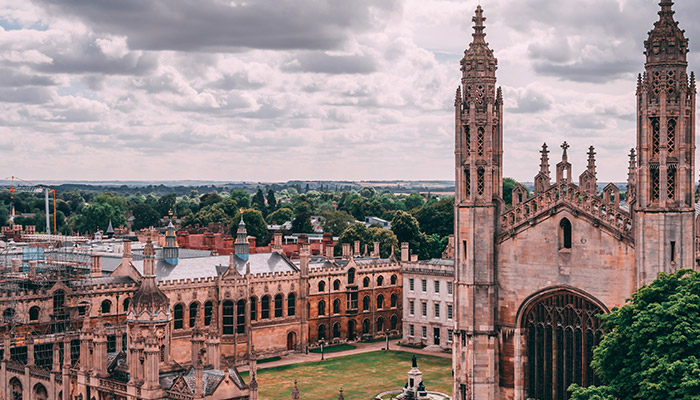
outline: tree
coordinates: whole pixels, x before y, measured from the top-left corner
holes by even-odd
[[[372,242],[379,242],[380,257],[387,258],[391,256],[392,249],[396,249],[398,252],[398,241],[396,235],[390,230],[379,227],[370,227],[368,229],[370,233],[372,238]]]
[[[392,220],[392,225],[391,229],[396,236],[399,243],[408,242],[411,249],[422,259],[428,258],[427,250],[424,245],[427,239],[424,233],[420,231],[419,222],[410,214],[403,211],[396,211]]]
[[[628,303],[606,315],[602,315],[603,325],[607,332],[594,352],[592,366],[603,383],[603,386],[584,388],[572,384],[573,400],[643,399],[648,400],[684,400],[697,399],[700,392],[700,284],[700,273],[690,270],[682,270],[672,274],[660,274],[654,282],[637,290]]]
[[[266,210],[265,197],[263,192],[261,188],[258,188],[258,189],[256,193],[252,198],[252,207],[266,214]]]
[[[80,233],[94,232],[99,229],[105,232],[111,219],[113,226],[126,225],[126,219],[123,212],[106,202],[99,202],[97,201],[92,204],[85,205],[82,209],[81,215],[75,221],[76,225],[72,228]]]
[[[429,235],[433,234],[437,234],[443,238],[453,233],[454,229],[454,197],[449,197],[436,201],[431,201],[417,211],[415,215],[423,232]]]
[[[9,215],[9,211],[7,207],[3,204],[0,204],[0,226],[4,226],[7,225]]]
[[[503,199],[505,204],[509,207],[512,203],[512,192],[513,188],[518,185],[517,181],[509,177],[505,177],[502,182],[503,186]]]
[[[267,225],[261,212],[253,208],[249,208],[242,211],[243,220],[246,225],[246,230],[248,235],[256,237],[256,245],[263,246],[269,243],[269,232],[267,228]],[[238,223],[236,223],[231,227],[232,234],[235,238]]]
[[[175,213],[176,211],[175,207],[177,196],[174,192],[163,196],[158,199],[156,205],[155,209],[159,215],[159,217],[163,217],[167,215],[171,212]]]
[[[242,189],[236,189],[231,191],[230,196],[231,199],[235,200],[239,207],[244,208],[249,208],[251,205],[251,201],[250,196],[248,192]]]
[[[413,192],[404,200],[404,202],[406,210],[412,210],[416,208],[421,207],[424,203],[425,202],[423,196],[418,193]]]
[[[282,224],[288,221],[292,221],[294,217],[294,214],[292,210],[286,207],[284,207],[275,211],[268,215],[267,220],[270,224]]]
[[[373,240],[371,232],[367,228],[364,223],[354,223],[348,227],[340,234],[338,242],[337,248],[340,249],[343,243],[347,243],[351,244],[351,248],[353,247],[355,241],[360,241],[360,250],[364,249],[365,245],[370,245]]]
[[[268,214],[274,212],[277,208],[277,203],[275,195],[275,192],[271,189],[269,189],[267,195],[267,210]]]
[[[134,217],[134,221],[132,227],[133,230],[137,231],[144,228],[152,227],[157,226],[160,219],[160,213],[154,208],[150,205],[144,203],[138,204],[132,209],[132,213]]]
[[[355,219],[350,215],[344,211],[330,211],[323,213],[324,220],[322,225],[324,232],[332,232],[334,236],[340,236],[348,227]]]
[[[294,210],[295,216],[294,220],[292,222],[292,231],[296,233],[309,233],[313,231],[313,228],[310,221],[311,214],[313,211],[313,207],[307,201],[302,201],[296,205]]]
[[[358,197],[351,201],[349,209],[350,214],[357,220],[363,221],[365,217],[365,209],[364,211],[365,203],[365,199]]]
[[[200,197],[200,208],[204,208],[208,206],[213,205],[222,201],[223,201],[223,199],[218,193],[214,192],[206,194],[205,194]]]
[[[373,187],[369,186],[365,186],[360,190],[359,195],[367,199],[370,199],[376,195],[376,189]]]

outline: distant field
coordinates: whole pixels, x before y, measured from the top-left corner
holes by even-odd
[[[406,374],[411,367],[412,353],[393,351],[378,351],[328,359],[324,361],[302,363],[258,370],[259,396],[260,400],[282,400],[290,398],[294,380],[297,380],[302,400],[328,400],[337,398],[338,389],[343,386],[345,400],[370,400],[382,391],[401,389],[406,382]],[[425,385],[428,390],[451,394],[451,359],[432,356],[418,355],[418,366],[423,373]],[[241,374],[248,382],[248,372]]]

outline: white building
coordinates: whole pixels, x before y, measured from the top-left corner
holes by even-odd
[[[444,349],[450,349],[452,345],[452,335],[454,311],[453,295],[454,291],[454,261],[450,259],[435,259],[431,260],[404,263],[402,267],[403,285],[403,342],[411,344],[422,344],[426,346],[438,346]]]

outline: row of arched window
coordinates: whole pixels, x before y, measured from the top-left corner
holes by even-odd
[[[348,272],[347,280],[349,285],[353,285],[355,280],[355,271],[352,267]],[[318,292],[325,292],[326,287],[326,283],[323,279],[318,282]],[[333,281],[333,290],[337,291],[341,290],[341,282],[338,278]],[[379,287],[384,285],[384,277],[380,274],[376,279],[376,286]],[[370,287],[371,280],[368,276],[363,279],[362,287],[366,288]],[[397,274],[393,274],[390,278],[390,285],[396,285],[398,280]]]
[[[371,297],[367,295],[362,298],[362,305],[363,311],[370,311],[371,307]],[[317,304],[318,315],[322,316],[326,315],[326,300],[320,300]],[[341,300],[337,297],[333,302],[332,314],[341,314]],[[385,298],[383,294],[378,294],[376,302],[376,309],[380,310],[385,308]],[[390,308],[396,308],[398,304],[398,297],[396,293],[392,293],[390,296]]]
[[[235,302],[226,299],[222,304],[222,328],[223,334],[230,334],[237,333],[241,334],[245,333],[245,323],[246,301],[242,299]],[[269,295],[265,295],[260,298],[260,319],[270,319],[272,314],[275,318],[280,318],[284,317],[284,296],[278,293],[272,300]],[[185,317],[184,313],[185,307],[182,303],[178,303],[173,308],[173,329],[177,330],[185,328]],[[200,314],[200,303],[194,302],[189,305],[188,324],[189,329],[195,327],[197,319]],[[204,303],[203,318],[204,326],[210,326],[212,318],[214,306],[212,301],[208,301]],[[293,292],[287,295],[286,316],[296,316],[296,296]],[[258,309],[257,304],[259,300],[255,297],[251,297],[248,302],[251,322],[258,320]]]
[[[317,326],[317,336],[318,340],[323,340],[328,339],[327,333],[330,333],[332,338],[341,338],[341,322],[335,322],[332,326],[331,332],[327,332],[327,327],[324,323]],[[392,315],[389,320],[389,327],[385,326],[385,321],[384,317],[379,316],[376,320],[375,332],[379,333],[383,332],[387,329],[392,330],[396,330],[398,327],[398,318],[396,315]],[[356,323],[354,320],[350,320],[347,327],[348,329],[347,335],[349,340],[354,340],[358,332],[356,332]],[[361,334],[371,334],[370,318],[366,318],[362,320],[361,327]]]
[[[38,306],[32,306],[29,310],[29,321],[34,322],[39,321],[41,308]],[[100,310],[101,314],[112,314],[112,301],[107,299],[103,300],[100,306]],[[7,323],[11,322],[17,312],[12,308],[8,308],[3,311],[3,322]],[[125,314],[127,312],[130,304],[130,299],[126,298],[123,302],[123,310]],[[82,316],[84,313],[84,308],[81,314]],[[61,312],[58,313],[53,315],[60,315]],[[54,302],[54,309],[57,308]],[[60,309],[63,309],[63,306],[61,305]]]

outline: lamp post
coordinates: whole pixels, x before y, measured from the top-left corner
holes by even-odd
[[[323,362],[324,358],[324,342],[322,339],[321,344],[321,359]]]
[[[388,352],[389,348],[389,331],[388,328],[385,332],[386,344],[386,349]]]

